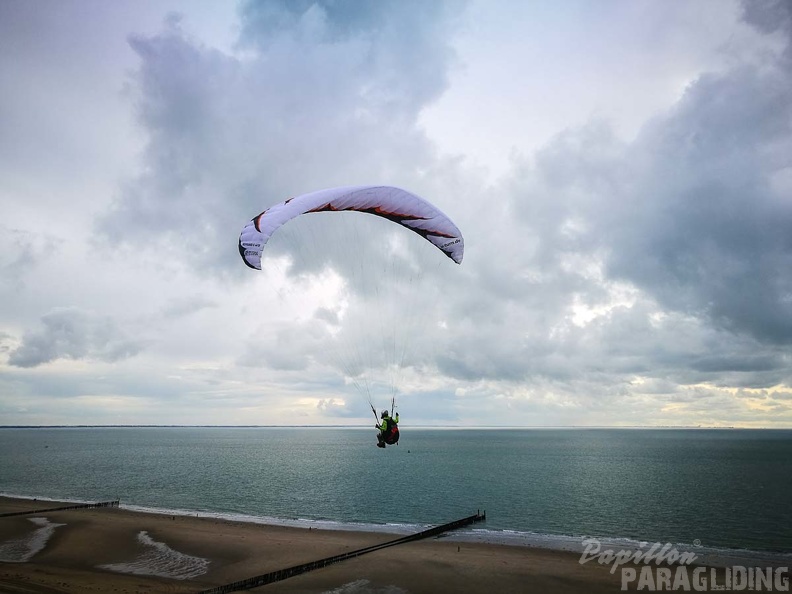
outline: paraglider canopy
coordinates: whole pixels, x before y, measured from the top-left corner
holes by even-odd
[[[272,243],[277,243],[294,228],[301,231],[287,244],[291,255],[304,266],[313,267],[318,262],[329,261],[328,254],[338,254],[336,261],[351,264],[343,269],[352,286],[359,290],[357,305],[366,304],[368,308],[355,308],[355,313],[345,316],[333,314],[334,325],[344,317],[344,330],[332,329],[333,347],[321,350],[322,357],[336,359],[337,366],[367,399],[375,418],[379,421],[373,403],[372,390],[382,387],[381,376],[390,375],[392,415],[399,374],[410,365],[407,344],[415,336],[427,337],[437,325],[430,323],[427,317],[432,310],[429,298],[440,290],[416,290],[423,267],[414,258],[402,258],[393,251],[392,235],[400,235],[399,226],[414,232],[459,265],[463,260],[464,242],[460,230],[444,213],[423,198],[397,187],[377,185],[328,188],[290,198],[268,208],[247,222],[239,236],[239,252],[245,264],[252,269],[262,270],[262,252],[277,230],[294,219],[310,213],[339,213],[325,216],[334,223],[323,227],[321,233],[311,233],[299,223],[306,223],[306,219],[287,225]],[[430,246],[418,239],[416,252],[426,253],[436,264],[447,262]],[[366,248],[374,242],[386,248],[370,253],[360,250],[359,238],[364,238]],[[363,234],[338,223],[354,222],[363,224]],[[385,220],[381,223],[370,217],[359,217],[356,213],[366,213]],[[377,380],[371,384],[368,372],[377,369]],[[324,216],[307,218],[323,223]],[[399,440],[396,428],[393,444]],[[326,314],[321,316],[325,322],[330,319]],[[397,310],[409,315],[396,315]]]
[[[320,190],[288,199],[265,210],[246,224],[239,237],[239,252],[246,265],[255,269],[261,270],[261,256],[264,246],[276,230],[291,219],[307,213],[342,211],[355,211],[372,214],[395,222],[425,238],[458,264],[462,262],[464,251],[464,241],[458,227],[442,212],[424,199],[400,188],[388,186],[347,186]]]

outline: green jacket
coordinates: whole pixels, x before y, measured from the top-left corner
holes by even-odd
[[[392,420],[394,424],[398,425],[399,419],[399,413],[397,412],[394,417],[387,416],[382,420],[382,424],[378,425],[380,431],[384,433],[388,428],[388,420]]]

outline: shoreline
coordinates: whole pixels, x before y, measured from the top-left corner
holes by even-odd
[[[403,524],[389,524],[359,523],[322,519],[269,517],[238,513],[162,508],[125,504],[121,502],[118,508],[134,513],[164,516],[191,517],[263,526],[357,533],[374,533],[389,537],[403,536],[427,529],[433,526],[425,523]],[[647,551],[656,543],[629,537],[600,537],[529,533],[517,530],[480,528],[473,526],[444,534],[441,538],[458,543],[521,547],[558,552],[573,553],[579,556],[587,550],[585,539],[593,538],[599,542],[603,549]],[[753,565],[792,566],[792,552],[772,551],[710,547],[675,542],[670,544],[680,552],[695,554],[700,562],[707,566],[719,568],[736,565]],[[0,503],[5,499],[73,504],[94,503],[90,501],[8,494],[0,492]]]
[[[0,552],[8,551],[9,543],[18,553],[38,535],[48,532],[39,550],[21,562],[0,562],[0,592],[39,594],[58,592],[196,592],[394,540],[394,533],[367,531],[313,529],[244,522],[204,516],[172,515],[106,507],[74,509],[0,518]],[[272,591],[344,593],[380,592],[407,593],[458,591],[475,593],[508,592],[620,592],[622,573],[596,561],[580,564],[581,554],[533,547],[458,541],[445,537],[435,537],[369,553],[268,586]],[[0,513],[52,508],[53,500],[0,498]],[[632,565],[639,571],[647,565]]]
[[[29,519],[42,515],[53,529],[42,548],[24,562],[0,562],[0,591],[33,593],[126,591],[131,592],[195,592],[393,540],[391,533],[320,530],[255,524],[212,518],[145,513],[117,508],[88,508],[0,518],[0,545],[23,542],[42,527]],[[418,592],[460,591],[471,592],[614,592],[619,590],[619,571],[612,575],[607,567],[591,563],[582,566],[576,553],[513,546],[455,542],[444,538],[434,538],[384,549],[277,583],[277,592],[363,592],[367,591]],[[0,513],[51,508],[52,501],[0,498]],[[178,580],[176,569],[190,577]],[[171,576],[147,575],[159,571]],[[123,573],[124,568],[139,573]]]

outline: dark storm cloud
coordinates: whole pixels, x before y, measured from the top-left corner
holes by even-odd
[[[38,331],[29,331],[24,334],[21,345],[9,353],[9,364],[16,367],[34,367],[60,359],[93,359],[109,362],[117,361],[136,355],[142,348],[143,344],[128,339],[125,334],[110,317],[100,317],[72,308],[63,308],[52,311],[41,318],[43,328]]]
[[[217,278],[255,274],[240,265],[235,243],[243,223],[276,201],[322,187],[361,183],[391,183],[413,190],[443,207],[465,232],[468,251],[463,267],[438,267],[406,292],[397,283],[376,285],[354,274],[358,263],[378,253],[406,266],[417,259],[414,244],[388,252],[397,235],[385,230],[359,237],[350,260],[344,241],[330,238],[317,214],[281,228],[267,248],[271,255],[293,254],[285,274],[301,280],[331,264],[348,280],[347,310],[321,306],[309,322],[251,328],[236,363],[297,374],[326,364],[350,372],[327,353],[339,336],[356,345],[373,334],[368,297],[379,292],[398,320],[409,320],[413,311],[430,312],[408,363],[432,374],[436,368],[453,380],[526,387],[560,410],[569,403],[597,410],[630,397],[632,377],[642,377],[650,393],[679,399],[679,385],[763,387],[788,381],[782,347],[792,340],[792,275],[789,228],[790,92],[782,55],[757,68],[742,65],[695,79],[678,104],[646,126],[637,138],[626,143],[601,121],[563,133],[490,189],[457,162],[441,159],[416,122],[422,110],[445,91],[454,59],[448,42],[461,4],[433,2],[247,2],[242,6],[239,51],[233,56],[199,44],[173,16],[159,35],[131,37],[130,44],[141,62],[130,84],[137,118],[147,138],[139,175],[129,180],[97,227],[100,239],[152,250],[171,265]],[[288,230],[312,237],[313,255],[297,254]],[[210,305],[183,301],[168,310],[173,316]],[[750,22],[774,22],[758,9],[745,11]],[[406,305],[405,292],[422,295],[423,301]],[[764,28],[775,36],[785,27]]]
[[[428,2],[413,0],[370,2],[366,0],[305,0],[294,2],[287,0],[252,0],[245,3],[241,11],[243,19],[241,42],[263,48],[268,47],[278,32],[298,29],[314,19],[317,25],[305,31],[317,37],[310,41],[329,44],[357,40],[362,42],[361,50],[366,58],[356,65],[365,75],[365,81],[354,81],[349,92],[360,95],[373,105],[378,104],[392,112],[414,112],[438,96],[447,86],[448,62],[453,56],[446,44],[450,22],[467,4],[462,0]]]
[[[692,83],[674,109],[648,123],[635,141],[625,145],[614,138],[606,126],[596,124],[564,133],[536,156],[529,183],[516,198],[518,211],[537,242],[533,263],[540,267],[559,262],[566,257],[588,253],[602,256],[607,280],[631,282],[666,309],[706,320],[716,328],[752,336],[762,343],[792,344],[792,175],[792,80],[783,57],[761,67],[739,66],[718,74],[705,74]],[[786,14],[787,9],[772,3],[750,4],[753,19],[759,19],[759,7]]]
[[[788,37],[792,36],[792,5],[786,0],[743,0],[743,17],[745,21],[754,26],[761,31],[771,33],[779,31]]]
[[[668,307],[707,317],[720,326],[751,334],[771,342],[789,343],[792,339],[792,203],[788,198],[789,187],[774,188],[773,177],[791,164],[792,83],[778,71],[763,73],[742,69],[724,76],[705,76],[694,84],[675,111],[646,128],[627,160],[636,164],[634,188],[625,198],[621,211],[608,219],[616,230],[608,270],[645,288]],[[652,164],[641,167],[641,159]]]
[[[185,35],[177,18],[171,17],[163,33],[151,37],[135,36],[129,42],[142,61],[133,83],[137,115],[148,136],[142,175],[126,184],[112,210],[96,226],[101,237],[111,236],[133,246],[141,241],[165,247],[172,258],[191,266],[228,268],[236,263],[231,259],[242,224],[266,207],[289,196],[323,187],[361,183],[387,183],[394,172],[407,171],[407,179],[416,178],[416,171],[430,162],[431,147],[414,123],[420,108],[447,87],[447,71],[452,55],[441,32],[455,13],[441,3],[366,2],[359,18],[350,18],[359,4],[338,2],[329,4],[249,3],[242,12],[243,41],[256,50],[239,59],[202,46]],[[275,13],[283,14],[276,34],[268,24]]]

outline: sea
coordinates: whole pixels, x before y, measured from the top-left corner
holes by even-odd
[[[452,533],[446,538],[581,552],[595,543],[603,550],[645,550],[661,545],[695,553],[702,561],[716,565],[741,564],[792,565],[792,430],[704,429],[587,429],[575,428],[505,429],[404,428],[399,446],[377,449],[375,430],[356,427],[81,427],[0,429],[0,495],[74,502],[120,501],[122,508],[168,514],[185,514],[277,525],[406,534],[475,514],[486,513],[486,521]]]

